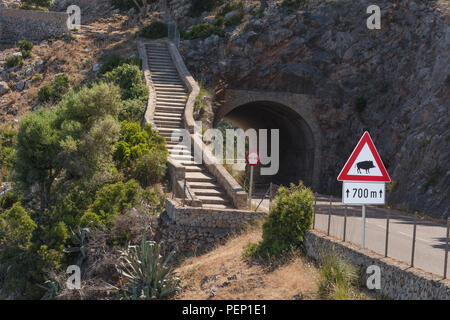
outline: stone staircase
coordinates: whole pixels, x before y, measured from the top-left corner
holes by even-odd
[[[218,208],[233,208],[230,201],[223,188],[202,164],[196,164],[191,150],[186,146],[179,144],[179,141],[172,141],[172,135],[184,128],[183,116],[188,96],[185,86],[180,78],[176,68],[173,63],[167,44],[155,42],[156,43],[146,43],[145,46],[148,67],[150,71],[151,80],[156,94],[156,104],[153,115],[153,124],[158,133],[165,138],[170,158],[185,167],[185,176],[189,189],[194,196],[201,201],[203,207]]]

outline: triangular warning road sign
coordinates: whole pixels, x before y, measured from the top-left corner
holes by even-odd
[[[366,131],[355,148],[338,177],[337,180],[342,181],[355,181],[378,182],[390,182],[391,180],[374,145],[369,133]]]

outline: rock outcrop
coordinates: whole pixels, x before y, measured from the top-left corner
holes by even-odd
[[[264,12],[258,11],[257,2],[244,7],[245,16],[239,25],[225,27],[225,36],[212,35],[207,38],[182,41],[181,50],[187,66],[196,78],[213,87],[220,81],[226,82],[229,88],[280,91],[313,95],[318,101],[315,108],[323,136],[322,162],[320,192],[337,192],[341,189],[336,177],[364,130],[369,130],[382,157],[393,181],[389,188],[388,202],[398,208],[427,213],[437,217],[447,217],[449,213],[450,157],[449,103],[450,93],[450,34],[448,2],[408,0],[396,1],[381,0],[376,3],[381,9],[381,30],[368,30],[366,8],[373,3],[367,0],[357,1],[346,0],[332,1],[318,0],[306,6],[293,9],[281,6],[278,1],[269,1],[269,6]],[[205,13],[199,18],[188,17],[189,1],[173,1],[169,2],[172,13],[180,26],[187,29],[198,23],[215,23],[214,13]]]

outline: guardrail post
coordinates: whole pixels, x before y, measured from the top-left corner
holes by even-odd
[[[187,185],[186,180],[185,178],[184,180],[183,195],[183,199],[182,204],[183,208],[185,206],[186,190]]]
[[[345,243],[346,239],[346,233],[347,217],[347,209],[348,211],[347,205],[345,205],[344,222],[343,236],[343,240]]]
[[[330,194],[329,201],[329,210],[328,221],[327,234],[329,237],[330,233],[330,229],[331,217],[331,211],[332,201],[332,197]]]
[[[388,248],[389,232],[390,218],[390,214],[388,210],[386,224],[386,229],[385,246],[385,257],[389,256],[388,255]]]
[[[314,193],[314,207],[313,222],[313,230],[315,229],[316,215],[316,209],[317,197],[317,193]]]
[[[175,181],[175,173],[172,177],[172,199],[174,199],[175,192],[176,188]]]
[[[445,254],[444,265],[444,274],[443,276],[445,280],[447,277],[448,256],[449,244],[449,236],[450,222],[450,218],[448,218],[447,223],[446,240]]]
[[[414,265],[415,246],[416,234],[417,216],[417,212],[415,212],[414,217],[414,222],[413,235],[412,246],[411,263],[411,267],[415,266]]]

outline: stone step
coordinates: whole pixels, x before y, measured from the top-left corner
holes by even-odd
[[[158,77],[152,76],[152,82],[156,83],[160,82],[161,83],[166,83],[170,84],[171,83],[179,85],[181,85],[184,83],[177,77],[178,78],[162,77]]]
[[[161,71],[156,71],[151,73],[153,74],[151,75],[160,75],[160,76],[164,75],[175,76],[179,76],[178,72]]]
[[[225,205],[229,203],[228,202],[225,198],[218,196],[198,196],[198,199],[202,201],[202,204],[221,204]]]
[[[191,156],[191,152],[189,150],[177,149],[171,149],[173,150],[169,150],[169,156],[173,158],[176,158],[178,156]]]
[[[179,76],[176,74],[157,74],[151,73],[152,79],[165,79],[180,80]]]
[[[164,113],[164,115],[156,114],[155,112],[154,116],[154,120],[163,121],[172,121],[172,122],[176,121],[181,122],[183,118],[182,117],[181,115],[172,115]]]
[[[189,184],[190,188],[195,189],[217,189],[219,188],[217,184],[213,182],[190,182]]]
[[[182,113],[179,114],[167,112],[158,111],[154,113],[154,117],[165,117],[173,119],[181,119],[183,118]]]
[[[154,72],[164,72],[177,73],[177,71],[174,67],[170,67],[152,66],[151,68],[149,64],[150,71],[153,73]]]
[[[185,90],[185,87],[183,85],[179,84],[171,84],[167,83],[169,84],[157,84],[155,85],[155,89],[161,88],[162,89],[175,89],[176,92],[176,89],[181,89]]]
[[[182,85],[184,84],[180,81],[182,80],[176,79],[177,80],[171,79],[153,78],[152,78],[152,81],[154,85],[157,84],[171,84],[178,85]]]
[[[159,113],[160,112],[177,114],[181,114],[180,115],[184,113],[184,105],[183,107],[165,106],[158,105],[155,107],[155,111]]]
[[[222,190],[209,188],[207,189],[199,189],[191,188],[191,189],[197,197],[198,196],[214,196],[224,198],[227,196],[221,191]]]
[[[187,172],[185,176],[186,180],[190,182],[210,182],[215,181],[215,177],[207,173],[203,172]]]
[[[178,128],[176,129],[182,128],[182,123],[181,121],[177,122],[171,122],[163,121],[161,122],[157,120],[154,120],[154,122],[157,127],[162,126],[169,128]]]
[[[181,102],[183,101],[177,102],[173,102],[159,101],[161,102],[157,102],[157,108],[158,106],[173,107],[182,107],[184,108],[186,104],[186,102]]]
[[[185,97],[175,98],[165,98],[157,97],[156,100],[158,102],[163,103],[165,102],[180,103],[180,102],[185,104],[186,103],[186,99]]]
[[[171,158],[178,161],[183,160],[193,160],[193,159],[192,155],[188,154],[184,155],[186,154],[182,154],[180,155],[170,155]],[[187,181],[189,181],[188,179]]]
[[[185,166],[185,171],[188,172],[202,172],[204,169],[205,168],[199,165],[188,165],[190,166]]]
[[[162,94],[186,94],[186,91],[184,87],[175,88],[167,87],[166,87],[159,85],[160,86],[155,86],[155,88],[157,96],[161,93]]]

